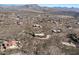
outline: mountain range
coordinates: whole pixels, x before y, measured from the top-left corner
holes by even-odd
[[[18,4],[20,5],[16,4],[7,5],[9,4],[1,4],[0,7],[0,12],[5,11],[16,11],[20,10],[31,11],[35,11],[33,12],[38,11],[46,13],[54,14],[58,14],[71,15],[78,14],[79,12],[79,8],[73,8],[61,7],[63,8],[59,7],[42,7],[36,4],[30,4],[22,5]]]

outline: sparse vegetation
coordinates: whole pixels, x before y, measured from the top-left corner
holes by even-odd
[[[22,46],[20,49],[5,50],[4,52],[0,51],[0,54],[5,54],[3,55],[10,54],[25,54],[30,55],[28,54],[33,55],[52,55],[69,54],[79,54],[79,50],[78,52],[79,46],[79,24],[77,24],[78,20],[78,13],[76,14],[69,11],[68,13],[68,11],[64,13],[63,12],[62,10],[60,13],[56,12],[56,15],[53,11],[53,9],[46,9],[46,10],[41,7],[36,9],[34,8],[36,7],[34,7],[30,9],[28,9],[29,5],[26,10],[25,6],[26,6],[25,4],[24,9],[22,7],[22,9],[15,7],[14,6],[14,10],[12,10],[13,8],[11,7],[6,7],[8,8],[5,12],[5,10],[0,11],[0,45],[3,41],[8,40],[14,40],[12,39],[20,41]],[[72,45],[70,45],[71,41],[75,46],[76,44],[76,48],[72,47],[70,47]],[[62,42],[68,42],[63,44],[62,43]],[[70,46],[66,46],[64,45],[68,45],[69,44]],[[5,9],[7,8],[2,8]],[[8,9],[11,8],[10,10]],[[30,7],[32,7],[31,5]],[[50,13],[51,11],[52,13]],[[19,12],[18,10],[19,9]]]

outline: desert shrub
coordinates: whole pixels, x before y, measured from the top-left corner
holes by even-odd
[[[69,39],[75,43],[79,43],[79,39],[75,33],[70,33],[69,35],[68,33],[68,38],[71,38]]]

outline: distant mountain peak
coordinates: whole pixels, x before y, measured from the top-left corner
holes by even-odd
[[[24,7],[29,8],[34,8],[32,9],[36,8],[35,9],[41,8],[39,5],[35,4],[26,4],[28,5],[24,5]]]

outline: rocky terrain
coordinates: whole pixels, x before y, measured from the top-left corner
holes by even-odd
[[[78,12],[76,11],[72,11],[74,12],[69,13],[72,9],[69,11],[67,9],[67,11],[63,9],[64,10],[62,11],[62,9],[60,9],[60,11],[58,11],[54,10],[53,8],[49,9],[51,8],[40,7],[35,5],[23,5],[25,6],[10,7],[12,6],[8,7],[4,7],[6,6],[0,7],[0,40],[9,40],[7,39],[11,40],[14,39],[20,41],[22,45],[23,46],[19,49],[9,49],[4,51],[0,51],[0,54],[3,55],[74,55],[79,54],[79,19]],[[56,14],[59,12],[60,12],[61,11],[61,13]],[[65,11],[65,13],[63,12],[64,11]],[[56,12],[56,13],[54,12],[57,11]]]

